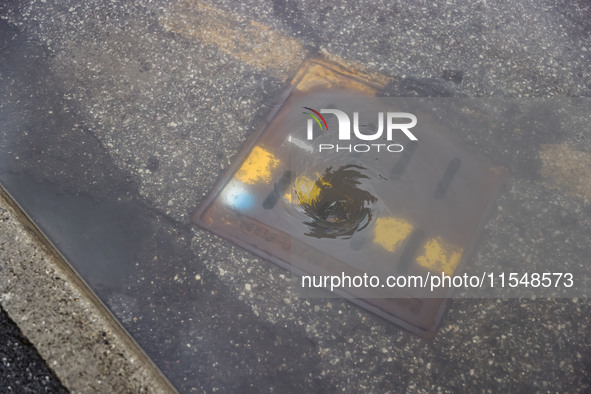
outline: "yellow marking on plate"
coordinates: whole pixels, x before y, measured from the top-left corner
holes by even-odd
[[[446,275],[452,275],[455,271],[463,253],[463,249],[450,244],[443,241],[441,237],[428,239],[425,245],[425,251],[424,255],[420,256],[416,259],[417,263],[433,272],[439,273],[444,271]]]
[[[374,238],[373,242],[380,245],[389,252],[394,252],[402,242],[413,231],[413,226],[408,222],[406,220],[392,217],[385,217],[376,219],[376,224],[374,232]]]
[[[581,151],[571,148],[565,144],[549,144],[547,145],[542,145],[539,153],[542,164],[541,173],[546,180],[546,184],[553,188],[561,190],[575,197],[583,199],[585,203],[591,202],[591,153]]]
[[[166,29],[190,38],[196,38],[206,45],[214,45],[224,52],[260,70],[267,70],[279,79],[286,80],[296,74],[307,54],[299,40],[283,35],[267,26],[221,10],[205,2],[194,0],[183,0],[174,5],[166,16],[162,17],[160,21]]]
[[[259,146],[255,146],[239,170],[235,173],[235,178],[242,182],[249,184],[253,184],[262,182],[269,183],[272,177],[271,171],[279,165],[280,161],[271,153],[265,150]]]
[[[291,202],[297,204],[313,205],[318,199],[322,190],[321,186],[330,186],[330,183],[326,182],[320,175],[318,172],[314,178],[310,178],[305,175],[302,175],[296,178],[290,193],[286,193],[285,197]]]

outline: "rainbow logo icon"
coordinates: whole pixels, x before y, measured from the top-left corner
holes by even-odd
[[[303,108],[312,112],[313,113],[306,112],[302,112],[305,114],[310,116],[317,122],[321,129],[322,130],[328,131],[327,123],[326,122],[323,116],[317,111],[311,108],[307,107],[301,107]],[[321,120],[323,121],[324,127],[320,121]]]

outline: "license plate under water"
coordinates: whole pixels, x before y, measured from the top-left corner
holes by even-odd
[[[231,167],[191,217],[194,223],[294,272],[309,277],[361,277],[365,274],[379,278],[381,285],[337,289],[335,293],[391,321],[424,337],[433,337],[452,291],[444,287],[434,290],[409,287],[392,287],[382,285],[390,275],[425,279],[431,275],[460,275],[464,272],[487,214],[501,187],[506,171],[494,166],[482,155],[471,152],[430,113],[432,103],[418,99],[379,99],[380,90],[387,81],[381,77],[352,72],[336,64],[312,60],[304,66],[279,104],[268,117],[265,125],[252,137]],[[417,125],[408,131],[392,128],[387,111],[397,111],[398,117],[411,113],[418,118]],[[335,108],[349,114],[351,139],[343,139],[343,125],[334,113]]]

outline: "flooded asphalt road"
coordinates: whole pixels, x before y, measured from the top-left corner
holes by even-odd
[[[290,273],[190,224],[189,213],[199,204],[292,79],[306,57],[330,56],[395,79],[389,95],[450,96],[591,96],[591,9],[588,1],[507,1],[503,3],[451,1],[445,3],[360,1],[335,4],[301,1],[192,1],[45,1],[10,1],[0,6],[0,181],[69,259],[73,266],[180,391],[287,392],[397,391],[586,392],[591,384],[590,305],[587,299],[454,299],[434,340],[426,341],[340,299],[302,299],[293,294]],[[510,176],[473,257],[475,264],[513,264],[517,261],[539,261],[542,266],[588,262],[591,227],[591,164],[591,136],[588,129],[561,129],[540,136],[522,129],[496,136],[486,133],[462,136],[467,145],[507,168]]]

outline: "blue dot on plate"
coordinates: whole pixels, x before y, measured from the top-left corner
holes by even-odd
[[[230,204],[236,209],[243,210],[247,210],[253,207],[255,200],[251,194],[247,193],[236,193],[231,196],[230,200]]]

